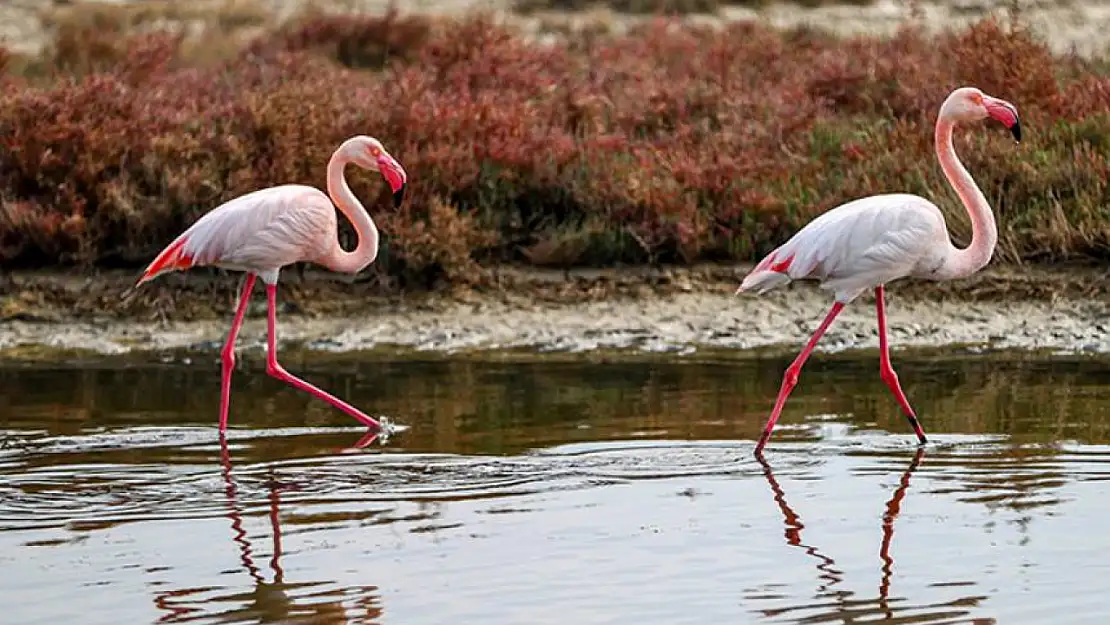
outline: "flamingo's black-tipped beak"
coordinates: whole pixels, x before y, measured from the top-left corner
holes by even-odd
[[[1021,142],[1021,128],[1017,108],[1012,104],[1004,100],[987,96],[983,96],[983,103],[989,116],[1000,122],[1010,130],[1016,142]]]
[[[402,204],[404,197],[404,191],[407,181],[407,175],[402,166],[391,156],[383,151],[378,154],[377,166],[380,172],[386,179],[393,193],[394,204],[395,208]]]

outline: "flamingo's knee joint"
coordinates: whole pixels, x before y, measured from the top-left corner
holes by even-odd
[[[783,380],[783,388],[793,388],[798,382],[800,373],[792,368],[788,368],[784,373]]]
[[[899,379],[895,371],[891,367],[887,366],[882,368],[880,372],[881,379],[889,386],[897,386],[899,383]]]

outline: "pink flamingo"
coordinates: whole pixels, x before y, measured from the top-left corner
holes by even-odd
[[[918,196],[906,194],[882,194],[858,199],[834,208],[817,217],[785,243],[770,253],[745,277],[736,293],[753,290],[760,294],[794,280],[807,279],[819,280],[821,288],[835,293],[835,303],[799,355],[786,369],[777,399],[754,453],[758,456],[769,439],[790,392],[797,383],[802,366],[826,330],[845,305],[869,289],[875,290],[880,353],[880,375],[895,397],[922,445],[927,439],[903,391],[890,361],[886,330],[884,283],[908,276],[940,281],[965,277],[978,271],[990,261],[997,241],[997,226],[988,202],[953,150],[953,130],[956,123],[977,121],[990,117],[1002,122],[1020,143],[1021,133],[1016,106],[971,87],[955,89],[941,105],[935,129],[935,147],[942,170],[969,212],[973,235],[969,247],[960,250],[951,243],[943,214],[932,202]]]
[[[376,138],[356,136],[344,141],[333,154],[327,166],[327,186],[330,197],[314,187],[290,184],[258,190],[228,201],[205,214],[164,249],[145,270],[137,285],[169,272],[200,266],[213,266],[246,273],[241,296],[227,340],[222,350],[222,374],[219,430],[225,432],[228,418],[231,377],[235,362],[234,349],[256,278],[260,277],[266,286],[268,305],[267,373],[272,376],[327,402],[375,430],[382,429],[379,422],[336,397],[287,372],[278,362],[276,356],[276,287],[281,267],[297,262],[314,262],[335,271],[357,273],[372,263],[378,252],[379,234],[374,222],[349,187],[344,176],[344,168],[349,163],[381,173],[392,189],[395,207],[402,203],[407,176],[401,165],[385,150]],[[358,244],[352,252],[344,251],[338,244],[336,206],[353,225],[358,235]]]

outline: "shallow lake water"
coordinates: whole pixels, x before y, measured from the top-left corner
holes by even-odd
[[[285,356],[286,368],[364,408],[410,427],[397,436],[356,449],[364,433],[346,416],[265,376],[258,357],[247,358],[233,380],[231,428],[223,443],[216,431],[219,373],[214,353],[185,362],[98,361],[0,367],[0,623],[257,623],[519,624],[574,623],[1104,623],[1110,614],[1104,598],[1110,551],[1110,360],[1009,354],[945,356],[899,353],[894,364],[931,440],[921,451],[880,378],[875,353],[816,355],[807,366],[761,463],[751,453],[791,355],[745,359],[536,360]]]

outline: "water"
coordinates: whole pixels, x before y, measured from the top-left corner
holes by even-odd
[[[1110,612],[1102,597],[1110,565],[1106,522],[1110,502],[1110,362],[1014,355],[948,357],[899,354],[895,365],[932,441],[922,453],[880,379],[874,354],[815,357],[807,367],[761,464],[751,452],[790,356],[759,360],[594,362],[307,359],[286,356],[286,367],[366,408],[412,427],[387,442],[354,449],[364,434],[345,416],[265,376],[256,357],[235,376],[229,437],[222,446],[215,427],[219,372],[211,354],[187,364],[88,362],[52,367],[0,367],[0,623],[250,623],[527,624],[566,623],[1102,623]]]

